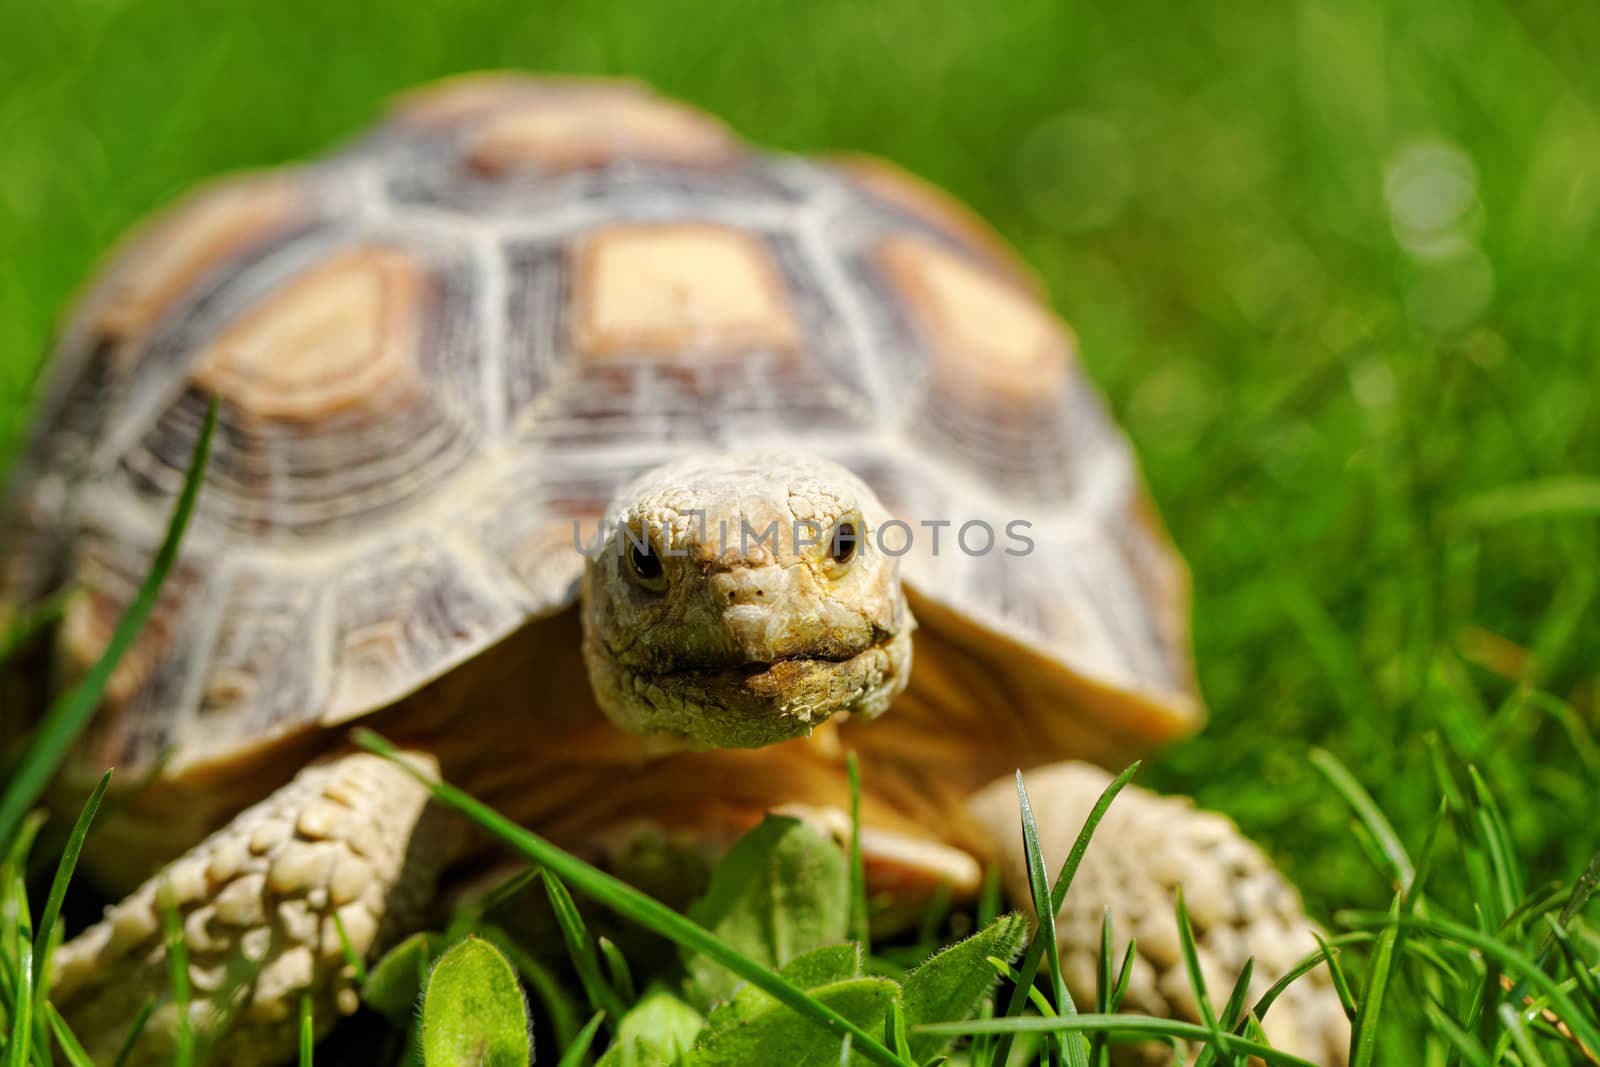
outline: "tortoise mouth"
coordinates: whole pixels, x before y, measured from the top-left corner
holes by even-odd
[[[910,634],[886,634],[858,652],[842,653],[830,650],[813,655],[792,655],[770,662],[738,662],[654,672],[614,665],[622,684],[616,688],[631,698],[611,716],[626,728],[646,732],[671,732],[700,744],[721,747],[757,747],[803,736],[836,714],[848,712],[868,719],[882,712],[903,686],[910,663]]]

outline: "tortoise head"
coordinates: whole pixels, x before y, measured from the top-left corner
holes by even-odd
[[[583,584],[584,655],[597,701],[613,721],[632,732],[673,734],[707,746],[754,747],[801,736],[838,712],[870,719],[883,711],[908,682],[913,622],[901,588],[898,558],[883,551],[875,535],[888,512],[857,476],[835,464],[801,452],[773,451],[739,456],[697,456],[656,468],[622,488],[613,501],[586,566]]]

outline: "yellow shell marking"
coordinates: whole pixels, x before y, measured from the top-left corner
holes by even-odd
[[[236,321],[200,356],[193,373],[195,384],[246,411],[265,418],[312,421],[379,398],[391,403],[422,388],[415,360],[425,283],[418,266],[401,252],[379,248],[359,248],[340,254],[296,277]]]
[[[641,353],[673,354],[689,350],[724,353],[760,348],[785,349],[795,346],[800,332],[768,251],[747,233],[715,224],[629,224],[605,228],[590,235],[578,249],[578,349],[588,356]]]
[[[1075,349],[1071,337],[1062,324],[1023,291],[994,274],[932,242],[916,237],[893,237],[879,245],[878,255],[893,283],[900,291],[939,356],[936,370],[956,382],[1025,399],[1056,395],[1066,382],[1066,369]]]

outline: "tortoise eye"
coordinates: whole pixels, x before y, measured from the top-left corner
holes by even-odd
[[[648,545],[631,544],[628,553],[628,560],[631,571],[640,582],[648,587],[656,587],[662,582],[664,572],[660,559]]]
[[[840,522],[835,526],[830,545],[830,557],[835,564],[843,566],[849,563],[854,557],[859,546],[860,538],[859,527],[855,521],[847,519]]]

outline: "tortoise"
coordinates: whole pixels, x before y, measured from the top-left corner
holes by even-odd
[[[874,158],[805,159],[749,149],[717,120],[628,81],[465,75],[401,96],[374,130],[316,163],[225,178],[186,197],[126,240],[62,330],[36,430],[6,501],[3,601],[13,613],[68,588],[49,648],[56,685],[80,676],[99,656],[158,544],[210,406],[219,429],[190,532],[154,610],[50,795],[66,811],[108,765],[119,781],[83,863],[118,903],[57,953],[54,997],[92,1053],[109,1056],[144,1000],[168,985],[157,887],[176,904],[188,953],[192,1025],[213,1062],[275,1063],[293,1054],[301,993],[311,994],[321,1031],[358,1002],[340,938],[367,957],[427,920],[430,905],[485,846],[441,815],[411,775],[347,742],[350,723],[371,723],[413,759],[571,851],[620,868],[642,839],[716,853],[771,811],[847,833],[847,752],[860,756],[866,877],[894,902],[878,920],[888,927],[942,889],[974,895],[989,863],[1028,908],[1012,772],[1025,770],[1048,862],[1058,863],[1114,766],[1194,730],[1204,717],[1189,658],[1187,573],[1142,486],[1137,464],[1028,268],[975,216],[940,190]],[[1226,818],[1131,786],[1113,805],[1058,920],[1068,987],[1092,999],[1102,910],[1111,907],[1119,947],[1136,934],[1129,1007],[1196,1019],[1171,904],[1182,885],[1211,990],[1230,988],[1248,956],[1263,988],[1316,946],[1297,893]],[[1265,1024],[1274,1041],[1319,1064],[1343,1063],[1348,1026],[1320,971],[1292,985]],[[172,1049],[178,1008],[163,1000],[140,1040],[133,1062],[158,1062]]]

